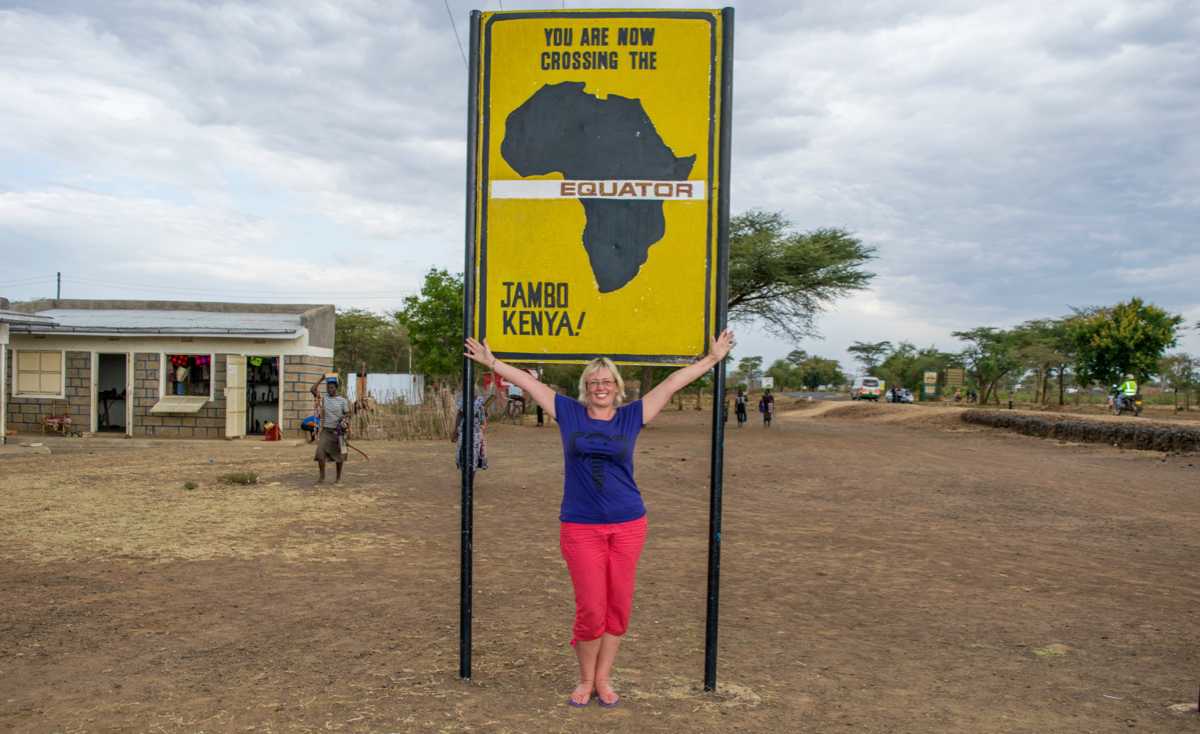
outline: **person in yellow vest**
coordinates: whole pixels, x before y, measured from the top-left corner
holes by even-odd
[[[1125,405],[1132,408],[1134,399],[1138,392],[1138,384],[1133,374],[1125,374],[1125,380],[1119,387],[1119,392],[1118,399],[1123,400]]]

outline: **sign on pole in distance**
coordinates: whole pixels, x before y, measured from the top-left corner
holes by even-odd
[[[583,11],[487,12],[481,17],[479,96],[477,101],[475,291],[476,332],[499,357],[515,361],[578,362],[603,354],[625,364],[684,364],[705,353],[715,317],[717,250],[722,22],[721,11]]]
[[[946,388],[953,388],[962,387],[965,383],[965,370],[961,368],[948,368],[946,371]]]
[[[774,389],[774,380],[772,376],[764,376],[761,380],[761,384],[763,389]]]

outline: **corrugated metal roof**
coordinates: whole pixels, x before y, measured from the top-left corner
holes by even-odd
[[[48,316],[37,314],[31,314],[6,310],[0,310],[0,322],[12,324],[34,324],[51,325],[54,320]]]
[[[54,319],[54,325],[22,327],[22,331],[39,332],[93,334],[209,335],[250,336],[265,338],[294,338],[302,332],[301,314],[212,312],[208,311],[162,310],[82,309],[50,309],[37,314]]]

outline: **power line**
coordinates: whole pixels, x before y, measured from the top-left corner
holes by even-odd
[[[454,35],[464,64],[464,68],[469,68],[466,55],[460,38],[457,29],[454,19],[453,14],[450,9],[448,4],[448,0],[444,0],[444,5],[451,24]]]

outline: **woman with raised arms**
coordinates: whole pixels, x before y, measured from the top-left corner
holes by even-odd
[[[646,509],[634,478],[633,461],[636,440],[642,427],[653,420],[676,392],[711,370],[727,356],[733,344],[733,333],[727,330],[711,342],[707,356],[676,371],[639,400],[624,405],[624,383],[613,361],[600,357],[586,364],[579,382],[579,401],[561,395],[524,370],[498,360],[485,343],[467,338],[465,355],[528,393],[536,403],[557,420],[563,444],[564,467],[563,496],[560,513],[560,547],[574,586],[576,609],[572,640],[579,662],[579,683],[567,700],[571,706],[587,706],[594,694],[602,707],[615,707],[619,701],[610,679],[620,643],[629,623],[637,565],[647,533]]]

